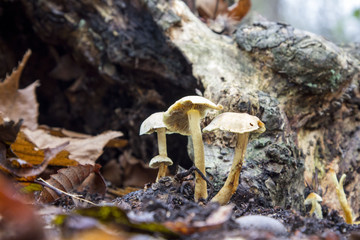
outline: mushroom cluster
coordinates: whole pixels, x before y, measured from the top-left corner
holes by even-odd
[[[191,136],[193,144],[194,154],[194,164],[206,177],[205,168],[204,147],[200,123],[202,118],[204,118],[209,110],[223,110],[222,106],[214,103],[204,97],[196,96],[188,96],[182,98],[169,107],[167,111],[153,114],[142,123],[140,130],[140,135],[145,134],[150,134],[156,131],[158,136],[159,155],[153,158],[150,163],[150,167],[159,167],[159,172],[156,182],[162,177],[166,175],[166,169],[167,165],[171,165],[172,161],[167,157],[166,148],[166,133],[177,133],[183,135]],[[265,131],[265,125],[255,116],[250,115],[246,113],[238,113],[226,112],[217,116],[208,126],[203,129],[203,132],[207,132],[219,130],[232,132],[237,134],[237,141],[233,163],[228,177],[223,187],[212,200],[222,205],[228,203],[231,197],[238,187],[240,174],[244,160],[248,139],[251,132],[261,133]],[[206,181],[196,171],[195,176],[195,188],[194,197],[195,201],[208,198]]]

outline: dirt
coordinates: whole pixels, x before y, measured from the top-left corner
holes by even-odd
[[[269,204],[260,199],[256,199],[244,192],[239,188],[229,203],[232,208],[231,217],[213,229],[198,229],[198,231],[191,234],[184,234],[178,239],[234,239],[234,237],[242,237],[245,239],[345,239],[349,238],[354,239],[358,239],[360,232],[360,225],[347,225],[337,211],[329,211],[326,206],[322,206],[323,214],[324,219],[318,219],[308,216],[308,214],[280,208],[281,207],[269,207]],[[115,203],[129,212],[133,212],[139,220],[151,213],[151,217],[146,219],[151,221],[164,223],[169,221],[186,223],[188,229],[195,226],[198,221],[206,222],[210,215],[221,208],[218,204],[206,201],[195,203],[193,200],[193,183],[190,175],[188,178],[180,179],[167,177],[163,178],[157,183],[147,185],[145,189],[130,193],[122,198],[116,198]],[[284,225],[287,231],[286,235],[278,236],[271,228],[266,230],[250,229],[242,229],[240,225],[235,220],[248,215],[258,215],[267,216],[277,220]]]

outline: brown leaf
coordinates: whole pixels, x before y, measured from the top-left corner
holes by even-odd
[[[68,143],[64,143],[54,148],[49,148],[35,151],[40,153],[44,156],[42,161],[39,165],[35,166],[30,165],[22,163],[24,161],[15,157],[9,158],[6,157],[7,148],[4,143],[0,143],[0,168],[5,171],[19,178],[26,178],[22,180],[32,180],[39,175],[45,170],[51,159],[53,159],[59,152],[63,150]],[[12,163],[15,159],[19,163],[21,163],[19,167],[14,167]]]
[[[44,148],[53,147],[65,141],[69,141],[69,145],[64,148],[70,155],[66,158],[71,162],[67,161],[65,165],[64,162],[57,161],[61,159],[55,159],[49,163],[52,165],[58,165],[65,166],[69,162],[68,166],[69,165],[74,165],[73,162],[75,161],[79,164],[85,165],[86,164],[94,164],[97,159],[103,152],[103,147],[112,139],[124,135],[120,132],[116,131],[108,131],[98,135],[85,138],[59,137],[54,136],[50,135],[46,130],[39,129],[32,131],[28,129],[23,129],[22,132],[29,141],[34,142],[36,146],[40,148]],[[20,155],[15,149],[13,151]]]
[[[21,120],[16,123],[13,121],[2,121],[2,123],[0,123],[0,141],[1,141],[8,144],[13,143],[16,139],[17,135],[19,131],[23,121]]]
[[[251,7],[251,0],[239,0],[238,2],[229,7],[228,11],[228,15],[232,20],[239,21],[247,14]]]
[[[28,163],[33,165],[37,165],[42,163],[45,157],[43,151],[38,151],[39,147],[27,138],[22,129],[18,134],[15,142],[10,146],[12,151],[21,159],[26,161]],[[70,153],[66,150],[64,150],[59,153],[49,162],[49,165],[62,166],[73,166],[78,164],[78,162],[74,160],[69,158]],[[68,141],[65,139],[61,142],[60,140],[54,144],[61,144]]]
[[[38,108],[38,104],[36,98],[35,92],[35,88],[39,85],[38,80],[24,89],[18,89],[19,85],[19,80],[26,63],[32,53],[29,49],[25,54],[17,69],[13,70],[10,76],[7,76],[4,81],[0,83],[0,111],[2,114],[3,118],[7,117],[8,118],[16,122],[17,122],[21,119],[24,119],[24,123],[23,125],[31,129],[37,129]]]
[[[198,11],[200,17],[204,18],[205,19],[214,19],[220,14],[226,13],[228,5],[227,4],[224,0],[197,0],[196,3],[196,7]]]
[[[76,190],[79,191],[78,187],[82,185],[87,180],[86,184],[97,182],[95,183],[99,185],[95,187],[89,185],[89,189],[85,189],[90,193],[97,193],[104,194],[106,190],[105,182],[102,182],[102,186],[100,186],[99,179],[90,181],[86,179],[93,173],[98,176],[102,178],[98,170],[99,169],[99,165],[92,166],[94,165],[86,164],[88,165],[83,165],[73,166],[66,168],[60,169],[57,174],[52,174],[47,182],[54,187],[66,192],[70,193]],[[39,197],[39,201],[43,203],[49,203],[54,201],[58,199],[59,195],[54,191],[48,187],[45,186]],[[83,186],[80,190],[84,190]]]
[[[91,135],[76,132],[61,128],[54,127],[50,127],[45,125],[40,125],[39,128],[44,130],[48,132],[50,135],[60,137],[69,137],[73,138],[84,139],[92,137]],[[110,139],[105,146],[105,147],[122,148],[126,147],[128,144],[128,140],[124,139],[114,138],[115,139]]]

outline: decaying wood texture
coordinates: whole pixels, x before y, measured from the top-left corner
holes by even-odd
[[[267,131],[249,143],[244,167],[241,176],[240,188],[249,195],[263,200],[264,205],[274,205],[303,210],[305,181],[318,193],[323,195],[324,203],[338,210],[333,187],[327,174],[330,163],[338,174],[347,173],[345,189],[356,216],[359,216],[360,198],[360,188],[356,183],[360,181],[360,161],[359,146],[360,140],[359,47],[355,45],[340,47],[316,35],[295,29],[289,25],[269,22],[253,22],[239,26],[232,37],[222,36],[213,32],[191,12],[187,6],[179,0],[105,1],[54,1],[22,0],[21,4],[34,32],[27,30],[27,38],[40,40],[44,50],[35,44],[34,55],[41,59],[52,59],[53,65],[59,64],[61,56],[69,55],[73,63],[81,69],[78,76],[67,79],[71,84],[54,76],[43,75],[42,84],[49,86],[62,85],[47,92],[40,90],[47,101],[54,94],[61,99],[49,104],[42,113],[44,121],[55,121],[43,115],[57,107],[70,117],[62,117],[65,127],[92,132],[110,128],[124,132],[129,139],[133,154],[148,162],[156,151],[154,136],[138,137],[138,130],[141,123],[151,112],[163,111],[179,97],[194,93],[195,87],[204,90],[204,96],[216,103],[224,104],[224,111],[247,112],[258,116],[266,125]],[[228,170],[225,166],[233,158],[234,136],[223,134],[204,134],[207,170],[215,183],[215,188],[219,188]],[[6,35],[0,42],[11,46],[10,36]],[[203,124],[208,124],[215,114],[210,114]],[[173,147],[179,146],[176,141],[171,140]],[[2,56],[6,51],[0,48]],[[22,33],[21,27],[16,29]]]

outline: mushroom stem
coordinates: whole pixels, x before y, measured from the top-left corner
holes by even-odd
[[[230,200],[233,194],[234,194],[238,187],[240,174],[244,160],[246,149],[248,143],[249,133],[243,133],[241,134],[237,134],[237,142],[235,150],[235,153],[232,165],[227,179],[220,191],[219,191],[211,201],[213,202],[217,202],[221,205],[227,204]]]
[[[322,210],[321,206],[317,201],[316,199],[313,199],[311,205],[312,203],[312,206],[310,211],[310,215],[311,217],[314,212],[316,217],[316,218],[321,219],[323,219]]]
[[[158,130],[157,128],[157,133],[158,147],[159,155],[166,156],[167,156],[167,152],[166,137],[166,129],[164,128],[159,128]]]
[[[343,210],[345,222],[348,224],[354,224],[354,222],[351,208],[347,201],[343,186],[344,185],[344,181],[346,177],[346,176],[344,173],[340,179],[340,181],[337,179],[335,171],[332,169],[329,171],[331,172],[331,176],[336,188],[336,193],[342,209]]]
[[[158,147],[159,155],[166,156],[167,156],[166,136],[166,129],[164,128],[159,128],[158,130],[157,128],[157,133]],[[167,166],[166,165],[162,163],[159,168],[158,173],[156,180],[157,183],[159,179],[165,176],[166,176],[167,168]]]
[[[194,155],[194,163],[197,168],[206,176],[205,170],[204,147],[200,125],[200,119],[201,119],[199,111],[194,109],[192,109],[187,112],[189,123],[189,127],[193,143]],[[205,180],[196,172],[195,175],[195,191],[194,196],[195,202],[202,198],[206,199],[208,195],[207,192],[207,185]]]

